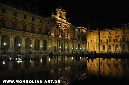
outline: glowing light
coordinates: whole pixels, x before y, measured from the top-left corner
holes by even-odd
[[[3,61],[3,64],[5,64],[5,61]]]
[[[21,46],[19,43],[18,46]]]
[[[73,49],[73,48],[72,47],[72,49]]]
[[[50,57],[49,60],[50,62]]]
[[[60,46],[60,48],[61,48],[61,47]]]
[[[81,57],[80,58],[81,60]]]
[[[80,49],[81,49],[81,48],[80,47]]]
[[[10,59],[11,61],[11,58]]]
[[[42,62],[42,59],[39,61]]]
[[[66,46],[66,48],[67,48],[67,47]]]
[[[42,46],[41,45],[41,47],[42,47]]]
[[[31,47],[33,46],[31,45],[30,45]]]
[[[16,61],[19,63],[23,61],[18,61],[20,60]]]
[[[77,49],[77,48],[76,47],[76,49]]]
[[[49,47],[50,47],[50,46],[49,45]]]
[[[30,61],[31,63],[31,60]]]
[[[3,44],[6,45],[6,43]]]
[[[72,58],[73,60],[73,57]]]

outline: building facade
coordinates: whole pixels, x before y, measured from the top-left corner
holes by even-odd
[[[87,51],[91,52],[96,51],[98,53],[122,53],[129,52],[129,28],[127,27],[123,27],[119,28],[105,29],[101,30],[98,28],[95,30],[88,30],[87,35]]]
[[[16,52],[16,53],[20,51],[22,53],[26,53],[30,52],[35,53],[47,53],[54,52],[69,53],[82,52],[86,52],[86,28],[82,27],[77,27],[71,24],[66,18],[66,11],[61,8],[56,9],[56,14],[55,16],[52,12],[51,17],[43,17],[26,11],[2,4],[0,4],[0,52],[4,52],[5,51],[11,53]]]

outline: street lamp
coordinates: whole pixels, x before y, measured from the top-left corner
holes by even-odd
[[[42,45],[41,47],[41,55],[42,53]]]
[[[31,48],[29,52],[31,55],[32,45],[31,46],[30,44]]]
[[[4,43],[4,56],[5,54],[5,49],[6,43]]]
[[[19,48],[19,56],[20,54],[20,48],[21,44],[18,44]]]
[[[72,49],[72,55],[73,53],[73,47]]]

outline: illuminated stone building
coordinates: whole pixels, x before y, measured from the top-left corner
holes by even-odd
[[[30,53],[28,52],[37,53],[46,53],[55,52],[68,53],[82,52],[86,52],[86,28],[82,27],[77,27],[68,22],[68,21],[66,18],[66,11],[61,8],[56,9],[57,15],[51,14],[51,17],[46,17],[46,18],[29,12],[19,9],[9,6],[2,4],[0,4],[0,49],[1,47],[0,52],[3,52],[5,47],[5,51],[8,52],[16,52],[20,51],[22,53]]]
[[[99,28],[98,28],[95,30],[91,30],[89,29],[86,36],[87,40],[87,51],[91,52],[96,51],[98,54],[100,50],[100,53],[122,53],[129,52],[129,28],[127,27],[120,27],[122,28],[117,28],[107,29],[99,30]]]

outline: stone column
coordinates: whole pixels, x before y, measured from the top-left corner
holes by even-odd
[[[1,48],[1,35],[0,37],[0,48]],[[1,53],[1,49],[0,49],[0,53]]]
[[[23,55],[25,52],[25,38],[22,38],[22,43],[21,48]]]
[[[31,46],[32,44],[31,48],[31,52],[34,53],[34,43],[35,39],[31,39]]]
[[[14,52],[14,36],[10,36],[10,48],[9,48],[11,53]]]
[[[63,49],[65,53],[65,42],[64,40]]]
[[[50,51],[50,47],[48,46],[50,46],[48,38],[46,41],[47,45],[47,47],[46,51],[49,52]]]

